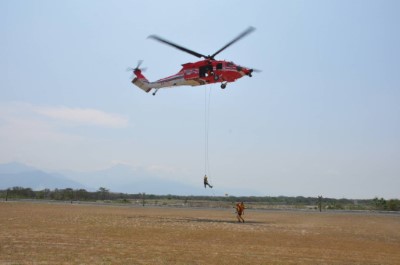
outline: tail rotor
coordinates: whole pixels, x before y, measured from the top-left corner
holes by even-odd
[[[131,77],[132,80],[135,76],[135,73],[138,73],[139,70],[139,73],[144,72],[145,72],[147,68],[140,68],[141,64],[142,66],[143,60],[139,60],[136,67],[135,68],[129,67],[126,69],[126,71],[133,72],[133,75]]]

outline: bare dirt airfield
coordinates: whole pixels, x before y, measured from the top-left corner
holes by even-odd
[[[400,215],[394,215],[371,213],[342,213],[303,211],[246,211],[244,216],[247,222],[243,224],[236,222],[233,209],[211,209],[139,207],[71,204],[13,202],[0,202],[0,264],[231,264],[400,264]]]

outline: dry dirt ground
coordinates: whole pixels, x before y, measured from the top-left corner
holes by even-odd
[[[95,205],[31,203],[21,202],[0,202],[0,264],[230,264],[400,264],[400,215],[390,215],[371,213],[342,213],[286,211],[245,211],[246,223],[236,223],[234,210],[220,209],[159,208],[104,206]]]

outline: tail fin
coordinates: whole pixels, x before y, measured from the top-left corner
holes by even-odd
[[[149,92],[150,92],[152,88],[150,87],[149,82],[143,74],[142,74],[140,69],[134,69],[133,73],[137,76],[132,80],[132,83],[139,87],[141,89],[148,93]]]

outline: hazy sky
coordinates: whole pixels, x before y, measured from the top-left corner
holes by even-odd
[[[209,135],[210,179],[219,191],[244,190],[235,195],[290,195],[360,198],[382,197],[399,199],[400,175],[400,1],[390,1],[200,1],[44,1],[0,0],[0,163],[16,161],[50,171],[65,170],[86,171],[105,168],[121,163],[153,172],[162,177],[188,184],[200,185],[204,174],[204,121],[205,89],[211,89],[210,128]],[[216,57],[263,70],[251,78],[245,77],[221,90],[219,86],[182,87],[160,90],[155,97],[130,84],[131,73],[124,71],[128,67],[135,67],[139,59],[143,59],[147,78],[153,81],[179,72],[182,63],[195,62],[197,58],[147,38],[150,34],[156,34],[203,54],[212,54],[249,26],[254,26],[257,30]]]

